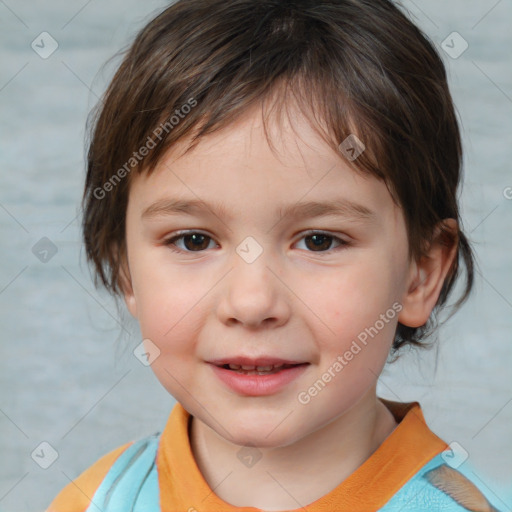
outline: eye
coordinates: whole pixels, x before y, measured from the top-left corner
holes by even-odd
[[[201,252],[208,249],[213,239],[207,235],[196,231],[189,231],[180,233],[166,240],[164,244],[172,250],[176,252]],[[330,250],[336,251],[348,246],[349,242],[330,234],[319,231],[311,231],[304,234],[300,241],[304,240],[308,252],[326,252]],[[331,250],[331,246],[333,242],[339,244]],[[182,246],[180,248],[180,242],[182,242]]]
[[[338,246],[333,249],[334,251],[342,249],[350,244],[348,242],[340,238],[330,234],[318,231],[311,231],[307,233],[300,239],[305,241],[306,247],[312,250],[308,252],[327,252],[330,248],[333,241],[337,241]]]
[[[189,232],[183,233],[166,240],[164,243],[172,250],[176,252],[200,252],[204,249],[208,248],[208,240],[213,241],[208,235],[198,232],[189,231]],[[180,241],[178,240],[183,240],[183,244],[186,249],[180,249],[175,242]]]

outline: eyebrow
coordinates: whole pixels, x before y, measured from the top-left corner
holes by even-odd
[[[290,216],[295,219],[308,218],[313,218],[323,216],[327,216],[351,218],[355,220],[368,221],[373,221],[377,219],[377,214],[365,206],[346,199],[338,199],[333,201],[320,202],[316,201],[300,202],[295,204],[279,207],[276,212],[280,219],[286,216]],[[225,219],[232,220],[235,216],[229,213],[225,206],[220,203],[209,203],[199,200],[188,200],[168,198],[158,201],[145,208],[141,216],[142,219],[149,219],[162,216],[168,216],[184,214],[193,216],[203,214],[207,211],[213,212],[217,216]]]

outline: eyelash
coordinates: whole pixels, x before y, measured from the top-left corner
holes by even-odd
[[[174,242],[188,235],[197,234],[203,235],[213,241],[213,238],[206,234],[199,231],[189,230],[191,231],[182,231],[170,238],[163,241],[164,245],[170,248],[173,252],[180,253],[198,253],[203,252],[207,249],[196,251],[190,251],[177,248]],[[326,232],[315,230],[311,230],[304,233],[302,237],[299,240],[306,238],[313,235],[323,235],[335,241],[339,242],[340,246],[324,251],[306,251],[316,254],[316,253],[320,254],[338,251],[344,249],[351,244],[347,241]]]

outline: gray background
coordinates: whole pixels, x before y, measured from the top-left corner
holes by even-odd
[[[19,512],[43,510],[60,489],[102,455],[121,444],[161,429],[174,402],[147,369],[131,353],[140,340],[137,327],[104,292],[95,290],[83,259],[77,215],[84,174],[84,126],[86,115],[103,90],[115,67],[100,66],[127,42],[166,2],[49,0],[45,2],[0,0],[0,109],[2,117],[0,147],[1,164],[0,185],[0,315],[1,321],[0,368],[0,511]],[[512,201],[504,197],[512,184],[510,169],[512,121],[511,0],[425,1],[403,2],[415,20],[437,44],[447,64],[453,95],[463,123],[466,175],[462,201],[466,230],[475,244],[479,262],[476,290],[469,303],[441,329],[439,351],[411,353],[386,368],[380,384],[381,395],[394,400],[420,400],[431,428],[448,442],[457,441],[469,454],[472,478],[501,510],[512,510],[512,364],[512,290],[511,253]],[[48,59],[42,59],[31,47],[31,43],[42,31],[48,31],[60,46]],[[446,55],[440,43],[455,30],[470,44],[458,59]],[[47,469],[42,469],[30,456],[43,440],[55,448],[59,458]],[[59,251],[44,264],[31,250],[41,237],[48,237]],[[50,450],[38,448],[33,458],[48,463]]]

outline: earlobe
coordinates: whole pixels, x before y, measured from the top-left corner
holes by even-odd
[[[137,312],[136,301],[131,281],[131,277],[129,272],[127,263],[125,261],[120,267],[119,277],[120,285],[125,302],[128,310],[134,318],[137,318]]]
[[[428,319],[431,310],[428,310],[425,298],[428,284],[427,282],[429,277],[422,263],[414,262],[412,266],[406,294],[402,302],[403,308],[397,320],[404,325],[415,328],[424,325]]]
[[[129,293],[124,292],[124,298],[127,308],[132,315],[133,317],[137,318],[137,314],[136,301],[133,292]]]
[[[451,270],[457,253],[458,239],[458,227],[455,219],[445,219],[442,224],[436,228],[434,237],[429,250],[420,260],[411,263],[410,272],[405,294],[402,301],[403,308],[398,318],[399,322],[406,326],[415,328],[424,325],[428,320],[436,304],[447,276]]]

